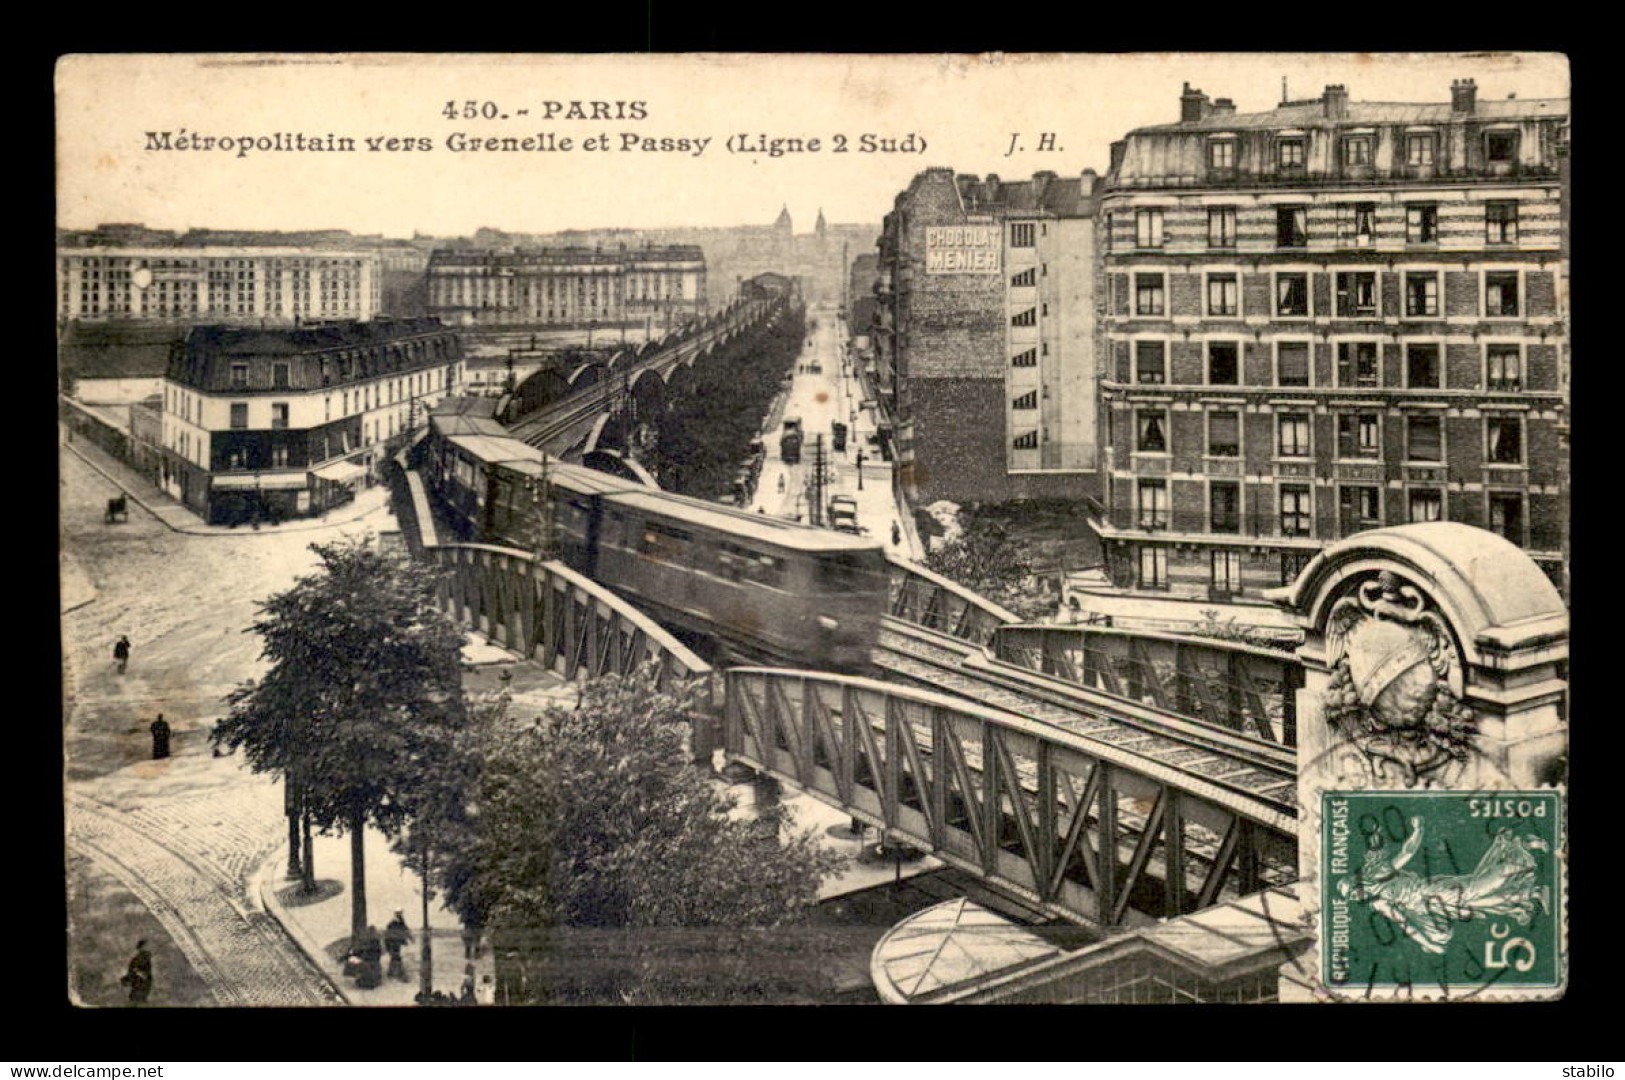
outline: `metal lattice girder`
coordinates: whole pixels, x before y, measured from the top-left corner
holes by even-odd
[[[732,757],[767,771],[1058,915],[1102,927],[1209,906],[1228,890],[1259,884],[1267,864],[1277,876],[1295,874],[1295,821],[1268,801],[1047,724],[930,691],[850,676],[762,668],[736,668],[726,671],[725,746]],[[1198,874],[1196,891],[1188,888],[1192,867]]]
[[[994,629],[993,651],[1001,660],[1117,697],[1148,705],[1174,715],[1287,747],[1296,746],[1295,692],[1303,683],[1302,665],[1294,654],[1243,642],[1108,627],[1011,624]]]

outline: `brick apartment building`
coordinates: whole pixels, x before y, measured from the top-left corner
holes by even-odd
[[[871,329],[876,382],[896,425],[896,448],[902,481],[917,505],[945,499],[962,502],[1034,497],[1086,498],[1094,495],[1096,466],[1094,233],[1095,173],[1065,178],[1043,171],[1027,181],[1003,183],[932,167],[917,175],[886,217],[878,247],[877,312]]]
[[[1135,130],[1115,145],[1100,204],[1105,312],[1100,390],[1107,504],[1097,523],[1112,580],[1120,586],[1217,600],[1248,596],[1290,581],[1316,550],[1353,532],[1412,521],[1453,520],[1492,530],[1516,542],[1559,579],[1566,532],[1566,457],[1558,437],[1566,422],[1566,275],[1559,157],[1567,142],[1567,100],[1479,100],[1471,79],[1455,82],[1448,102],[1425,104],[1352,102],[1344,86],[1328,86],[1321,97],[1245,114],[1186,85],[1179,122]]]

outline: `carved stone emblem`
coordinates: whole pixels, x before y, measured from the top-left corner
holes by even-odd
[[[1332,606],[1325,633],[1332,678],[1323,696],[1323,713],[1328,723],[1360,751],[1377,782],[1398,779],[1405,787],[1429,786],[1441,769],[1466,760],[1477,732],[1476,716],[1460,697],[1460,667],[1448,625],[1436,611],[1430,610],[1421,591],[1386,570]]]

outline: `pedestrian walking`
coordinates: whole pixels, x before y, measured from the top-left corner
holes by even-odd
[[[129,1005],[134,1006],[146,1005],[153,983],[152,957],[144,939],[137,942],[135,954],[129,961],[125,975],[121,977],[120,982],[129,988]]]
[[[388,977],[404,981],[408,978],[402,958],[402,951],[406,943],[412,941],[412,935],[404,919],[403,911],[397,910],[392,920],[386,927],[384,935],[384,946],[389,954]]]
[[[170,757],[170,726],[160,713],[150,726],[152,741],[152,759],[157,760],[164,759]]]
[[[899,524],[894,521],[891,527],[891,542],[893,546],[900,545],[901,533]]]
[[[131,651],[131,644],[128,636],[122,635],[113,648],[113,656],[116,662],[118,672],[123,675],[126,671]]]
[[[476,1005],[476,988],[477,984],[474,964],[466,964],[464,976],[459,995],[458,1002],[462,1005]]]

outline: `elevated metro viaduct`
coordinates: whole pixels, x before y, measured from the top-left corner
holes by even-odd
[[[1296,960],[1308,945],[1303,916],[1319,906],[1292,885],[1317,881],[1301,809],[1319,799],[1330,741],[1322,707],[1335,666],[1326,646],[1331,610],[1375,581],[1400,582],[1447,627],[1457,658],[1449,673],[1453,691],[1479,718],[1476,784],[1534,787],[1560,777],[1566,725],[1567,612],[1547,580],[1521,551],[1492,534],[1456,524],[1432,523],[1360,533],[1322,552],[1278,599],[1303,626],[1307,642],[1294,656],[1232,642],[1085,627],[1020,624],[1012,614],[925,569],[893,559],[890,609],[874,664],[885,679],[749,666],[714,671],[600,584],[556,571],[525,553],[476,545],[442,545],[433,556],[454,569],[446,601],[459,618],[521,655],[545,657],[572,675],[627,670],[641,657],[707,682],[727,757],[777,776],[1045,911],[1108,934],[1150,933],[1157,920],[1191,918],[1216,907],[1242,909],[1262,890],[1277,898],[1270,925],[1298,927],[1291,951],[1299,990],[1313,992]],[[708,758],[716,732],[697,717],[695,758]],[[1023,998],[1018,978],[986,1001]],[[1068,1000],[1095,999],[1074,985]],[[1046,967],[1053,986],[1073,985]]]

